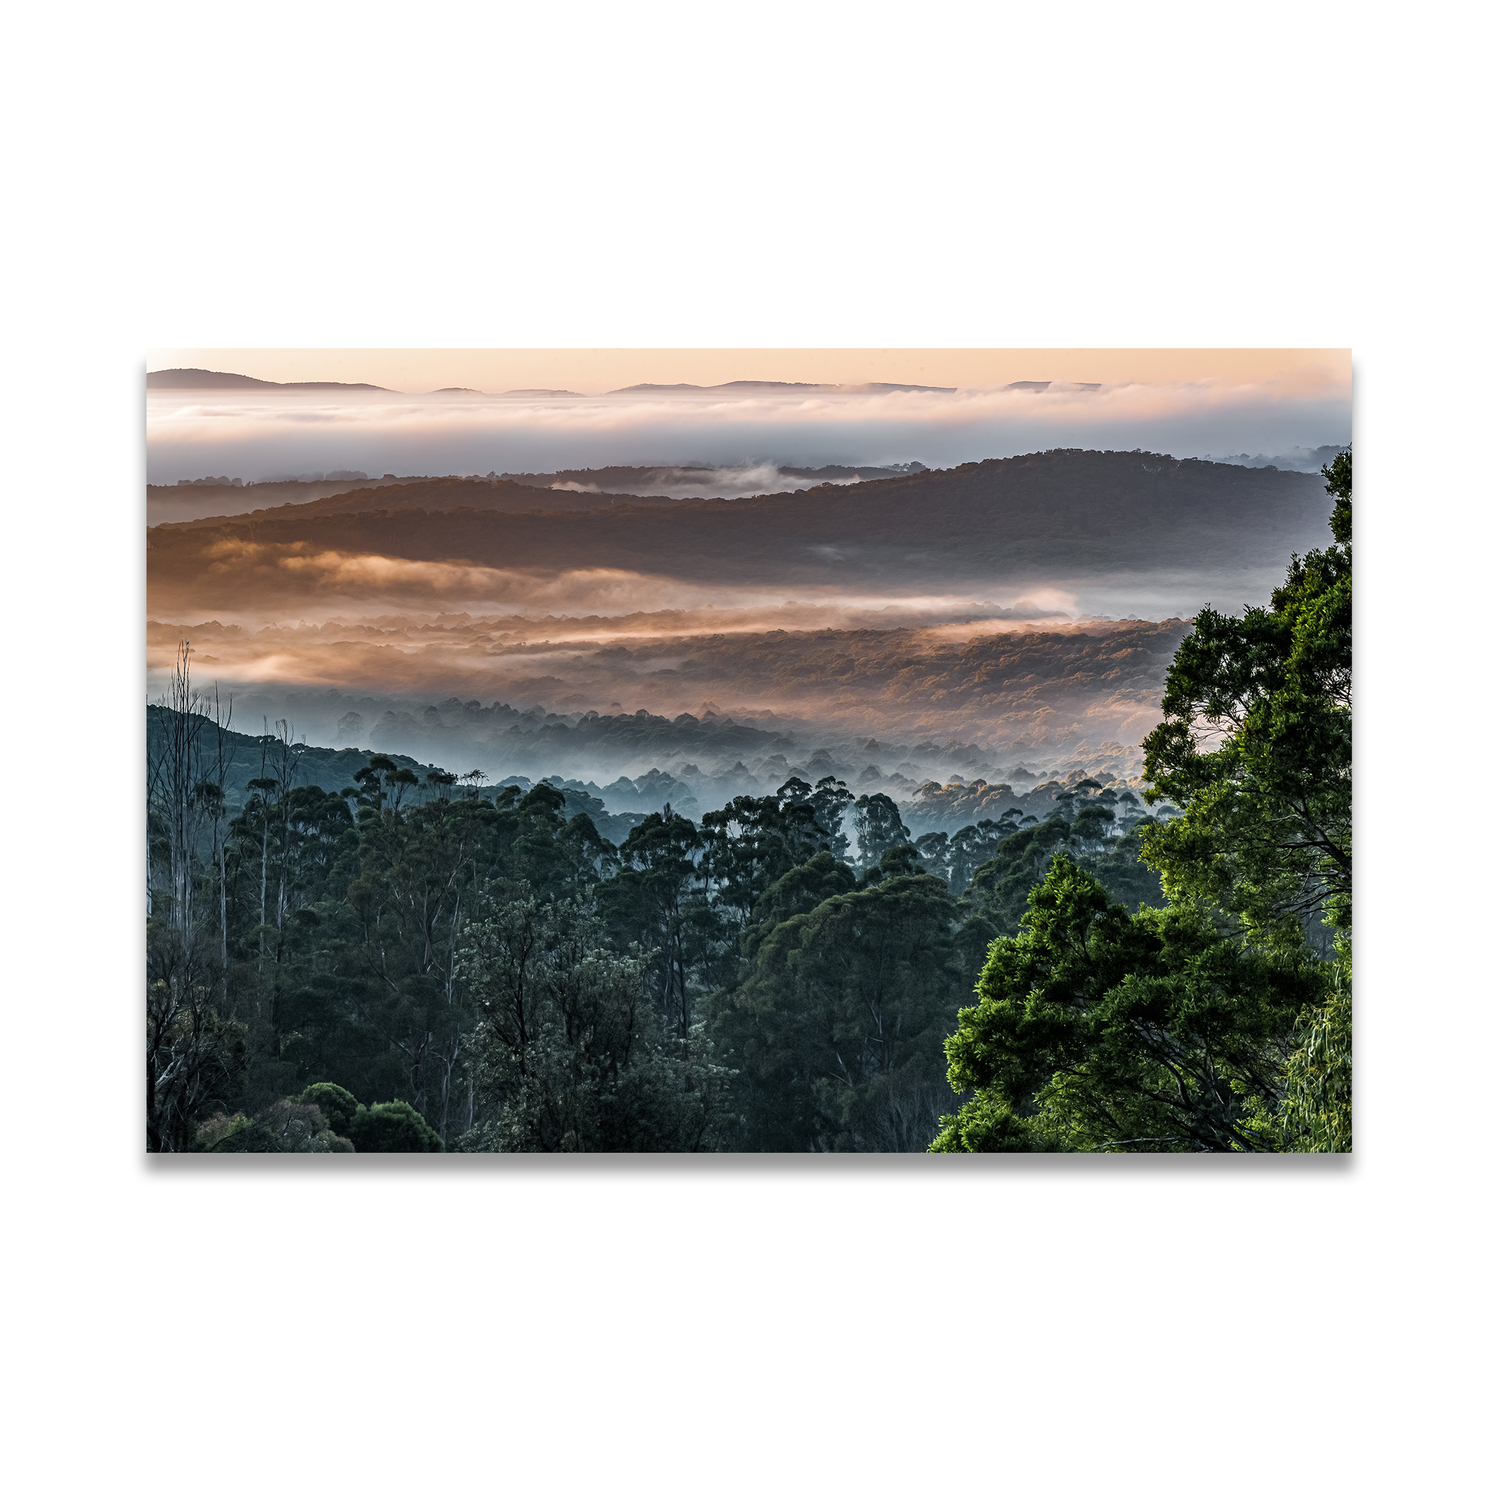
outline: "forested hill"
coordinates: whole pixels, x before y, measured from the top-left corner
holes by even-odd
[[[411,481],[391,478],[380,480],[325,479],[316,481],[288,480],[267,480],[244,484],[205,479],[182,484],[146,485],[147,526],[187,523],[207,516],[216,519],[312,502],[360,488],[366,492]]]
[[[304,514],[332,514],[371,508],[425,512],[464,508],[499,511],[579,512],[621,504],[677,504],[714,495],[718,472],[708,467],[628,466],[501,475],[497,477],[411,476],[368,480],[264,481],[245,485],[201,480],[188,484],[147,486],[148,524],[208,524],[232,516],[284,513],[294,505]],[[774,489],[788,490],[838,481],[847,484],[863,475],[873,479],[922,470],[920,463],[894,467],[827,465],[815,470],[780,466]]]
[[[683,501],[671,497],[549,489],[524,480],[446,477],[375,481],[362,485],[329,482],[318,488],[310,484],[265,484],[244,488],[220,487],[214,496],[224,508],[219,514],[163,523],[170,526],[196,529],[213,528],[228,519],[243,519],[256,525],[377,510],[383,513],[427,513],[466,510],[509,514],[523,512],[576,514],[614,505],[680,505]],[[148,486],[148,499],[160,510],[175,500],[197,501],[208,487]],[[306,494],[267,494],[264,499],[277,502],[247,509],[244,501],[261,499],[261,491],[305,490]]]
[[[154,607],[171,607],[212,561],[233,553],[239,562],[214,590],[221,606],[275,607],[305,594],[308,578],[279,564],[294,554],[381,556],[516,569],[629,569],[706,584],[987,587],[996,577],[1050,577],[1135,571],[1229,569],[1273,565],[1289,553],[1319,545],[1326,530],[1325,503],[1319,476],[1141,454],[1061,450],[846,486],[827,485],[785,494],[661,505],[604,496],[573,497],[605,504],[582,514],[496,514],[505,486],[435,480],[406,508],[400,486],[365,495],[358,491],[270,514],[155,528],[148,535],[148,568]],[[568,493],[515,487],[528,501]]]
[[[288,787],[313,786],[334,794],[355,784],[355,776],[369,764],[373,750],[327,748],[297,743],[287,744],[274,734],[253,736],[226,729],[222,734],[224,764],[221,774],[217,762],[218,734],[210,720],[200,715],[192,715],[198,738],[197,753],[208,768],[206,773],[223,788],[226,812],[237,817],[251,798],[250,780],[262,777],[279,778],[285,754]],[[568,817],[586,813],[602,836],[613,842],[622,842],[641,819],[641,814],[610,814],[602,801],[574,787],[561,787]],[[148,768],[159,764],[167,751],[167,732],[175,711],[156,706],[146,707]],[[380,752],[398,770],[411,771],[419,780],[410,797],[414,805],[430,799],[435,791],[428,777],[445,769],[392,751]],[[508,778],[526,789],[532,784],[524,775]],[[492,798],[496,788],[490,787],[487,794]]]
[[[229,812],[237,813],[249,796],[250,779],[273,774],[271,767],[279,754],[280,742],[276,734],[254,736],[227,729],[222,734],[226,764],[222,784]],[[366,766],[370,752],[353,749],[340,750],[293,743],[289,749],[297,764],[296,784],[316,785],[331,793],[352,784],[355,773]],[[148,764],[154,764],[165,748],[167,723],[173,711],[150,705],[146,710]],[[440,768],[420,762],[408,756],[390,753],[389,758],[399,768],[408,769],[422,777]],[[216,732],[210,720],[205,718],[196,723],[204,753],[213,758]]]

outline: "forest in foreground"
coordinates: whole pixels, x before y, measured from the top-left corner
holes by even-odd
[[[224,796],[239,745],[226,709],[194,688],[186,645],[164,701],[148,711],[147,1128],[149,1151],[1291,1151],[1351,1149],[1351,457],[1325,468],[1335,544],[1295,558],[1269,605],[1229,617],[1205,608],[1171,661],[1159,725],[1145,740],[1146,803],[1086,778],[1057,795],[1045,818],[1019,810],[915,838],[890,797],[797,778],[690,819],[666,804],[613,843],[554,786],[482,788],[381,755],[355,756],[342,785],[313,785],[287,732],[256,737],[249,799]]]

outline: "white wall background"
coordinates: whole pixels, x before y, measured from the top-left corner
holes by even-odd
[[[1410,783],[1409,724],[1451,724],[1452,747],[1431,778],[1468,798],[1483,781],[1488,696],[1468,661],[1490,596],[1493,295],[1484,229],[1490,15],[1473,6],[902,6],[860,5],[291,6],[28,9],[10,22],[6,411],[29,438],[9,475],[10,805],[6,840],[7,1456],[19,1493],[716,1494],[1388,1495],[1477,1493],[1490,1408],[1493,986],[1478,834],[1394,829],[1374,809]],[[1353,346],[1360,463],[1360,863],[1358,1152],[1353,1162],[443,1163],[414,1172],[392,1163],[147,1162],[139,1128],[139,746],[102,743],[90,726],[123,720],[142,695],[143,356],[148,347],[565,346]]]

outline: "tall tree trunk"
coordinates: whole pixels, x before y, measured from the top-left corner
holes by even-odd
[[[227,1016],[228,1008],[227,976],[228,972],[227,955],[227,884],[225,843],[220,841],[219,850],[221,936],[220,954],[221,974],[221,1002]]]
[[[262,813],[263,828],[260,897],[260,912],[259,955],[257,966],[257,973],[262,973],[265,948],[268,834],[268,819],[263,806]]]

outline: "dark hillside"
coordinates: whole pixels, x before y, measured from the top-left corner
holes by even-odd
[[[462,775],[469,767],[439,767],[390,750],[335,749],[296,743],[290,747],[296,768],[291,781],[292,786],[315,786],[334,794],[353,784],[355,773],[366,767],[372,754],[384,754],[400,769],[409,769],[418,776],[421,788],[413,788],[409,800],[414,806],[438,795],[426,781],[427,773],[446,769]],[[231,817],[239,815],[251,797],[249,782],[255,778],[274,775],[282,749],[274,736],[253,736],[230,730],[224,733],[226,770],[223,781],[226,808]],[[575,788],[561,788],[567,801],[566,815],[588,814],[600,835],[615,843],[623,842],[640,817],[607,813],[603,802]],[[164,717],[173,711],[152,705],[146,709],[148,766],[162,753],[165,745]],[[215,756],[215,730],[206,718],[200,726],[200,745],[210,762]],[[452,787],[443,794],[452,797],[462,795],[462,788]],[[481,795],[494,798],[496,786],[481,791]],[[517,777],[519,784],[530,785],[527,777]]]
[[[318,381],[304,382],[276,382],[225,372],[217,372],[194,368],[180,368],[147,373],[146,386],[148,390],[252,389],[297,391],[318,390],[353,390],[385,392],[384,388],[367,383]]]
[[[217,518],[307,503],[359,489],[366,492],[411,481],[391,479],[362,481],[327,479],[320,481],[283,480],[234,485],[202,481],[184,484],[147,485],[147,526],[195,520],[202,517]]]
[[[230,813],[237,813],[249,797],[248,781],[263,774],[262,749],[264,744],[267,764],[273,763],[278,748],[275,735],[255,736],[230,730],[224,734],[227,769],[223,784]],[[366,765],[370,753],[354,749],[338,750],[298,744],[291,746],[297,762],[296,785],[315,785],[331,793],[351,784],[355,773]],[[164,747],[164,717],[172,711],[154,706],[146,707],[148,762],[154,760]],[[401,768],[409,769],[421,776],[439,767],[423,764],[408,756],[391,754],[390,758]],[[206,719],[201,727],[202,744],[211,747],[215,738],[212,724]]]
[[[461,478],[446,476],[353,484],[341,483],[314,484],[287,482],[211,491],[206,487],[148,487],[149,497],[162,503],[179,496],[195,500],[203,494],[221,495],[225,508],[221,513],[167,524],[201,529],[241,515],[258,523],[289,521],[295,524],[307,518],[379,511],[383,513],[436,513],[465,510],[505,513],[581,513],[613,504],[634,506],[683,503],[664,496],[623,495],[550,489],[517,481]],[[264,493],[271,503],[250,508]],[[297,490],[312,492],[305,495],[285,493]]]

